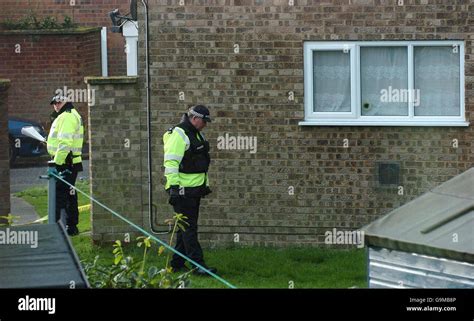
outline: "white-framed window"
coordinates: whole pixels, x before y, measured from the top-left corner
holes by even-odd
[[[465,116],[464,97],[464,41],[338,41],[330,42],[308,41],[304,43],[304,96],[305,118],[299,125],[399,126],[468,126]]]

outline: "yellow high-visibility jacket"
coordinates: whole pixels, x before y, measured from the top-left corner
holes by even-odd
[[[84,129],[82,119],[78,112],[73,108],[65,110],[53,121],[47,141],[47,148],[48,152],[54,159],[55,164],[60,165],[65,164],[66,158],[71,151],[73,158],[72,160],[73,164],[82,163],[82,157],[81,159],[82,152]]]
[[[164,173],[166,180],[165,189],[168,189],[171,185],[176,185],[180,187],[188,187],[192,188],[194,187],[209,186],[209,184],[207,172],[195,173],[185,173],[180,170],[180,165],[186,152],[191,146],[190,138],[188,137],[183,129],[179,127],[174,127],[166,132],[163,136],[164,150],[164,165],[165,169]],[[197,140],[201,141],[200,136],[196,136]]]

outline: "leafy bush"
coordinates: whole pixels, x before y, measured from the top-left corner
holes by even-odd
[[[55,17],[48,16],[43,18],[42,20],[38,19],[35,14],[31,14],[28,16],[23,18],[16,21],[10,18],[5,19],[1,24],[5,30],[39,30],[62,29],[74,28],[78,26],[73,23],[72,19],[68,16],[63,17],[65,22],[59,23]]]
[[[19,30],[30,29],[31,18],[25,18],[18,21],[15,21],[10,18],[6,18],[2,23],[3,28],[7,30]]]
[[[156,244],[148,237],[141,236],[137,238],[137,247],[143,247],[143,254],[140,260],[126,254],[120,240],[116,240],[113,246],[114,259],[112,265],[108,266],[98,264],[99,256],[96,256],[92,263],[86,263],[84,268],[91,285],[96,288],[182,288],[186,287],[190,284],[189,277],[192,270],[179,275],[175,274],[169,264],[169,259],[172,253],[168,253],[166,265],[163,269],[159,269],[154,265],[145,270],[147,256]],[[175,214],[172,220],[167,221],[175,223],[169,243],[171,247],[174,235],[178,228],[185,229],[183,224],[187,224],[184,220],[186,217],[181,214]],[[165,246],[159,246],[157,254],[162,255],[165,250]]]

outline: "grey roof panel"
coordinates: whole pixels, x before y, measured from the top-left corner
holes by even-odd
[[[457,176],[410,202],[394,210],[370,224],[361,229],[365,232],[365,244],[404,251],[420,253],[474,263],[474,167]]]
[[[1,234],[16,232],[30,232],[35,233],[38,237],[37,247],[34,247],[30,244],[0,244],[0,288],[69,288],[73,280],[76,288],[85,288],[89,287],[88,282],[64,228],[58,224],[39,224],[37,225],[15,226],[16,227],[0,228]]]

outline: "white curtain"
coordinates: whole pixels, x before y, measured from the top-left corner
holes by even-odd
[[[351,94],[350,71],[350,53],[345,53],[342,51],[313,51],[313,108],[314,112],[351,112]]]
[[[360,47],[360,54],[361,92],[361,113],[365,116],[404,116],[408,115],[408,100],[403,98],[407,96],[408,84],[408,70],[407,47]]]
[[[452,46],[446,47],[439,46],[433,47],[428,47],[418,46],[414,48],[415,89],[419,89],[420,95],[420,106],[414,106],[415,116],[458,116],[460,113],[460,75],[459,52],[454,52]]]

